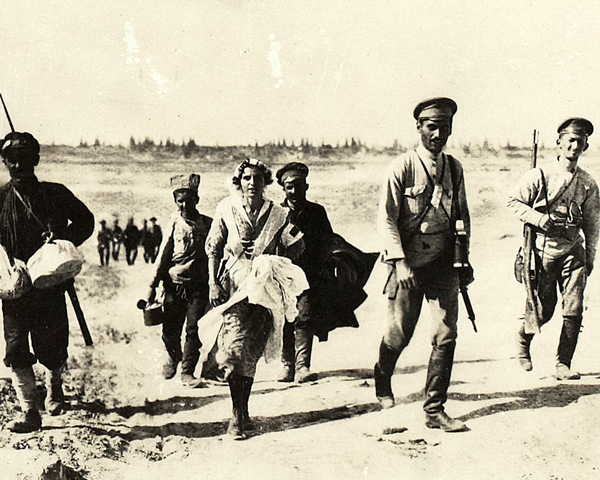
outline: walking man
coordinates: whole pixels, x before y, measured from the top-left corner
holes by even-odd
[[[440,428],[448,432],[467,430],[462,422],[447,415],[444,410],[451,374],[457,335],[459,277],[453,263],[455,220],[461,218],[468,236],[471,229],[462,166],[456,159],[442,152],[452,131],[453,117],[457,110],[456,102],[448,98],[434,98],[417,104],[413,114],[420,137],[420,145],[392,162],[387,171],[379,208],[378,229],[383,241],[383,261],[388,265],[389,273],[385,289],[388,300],[388,315],[387,326],[380,345],[379,357],[374,369],[376,395],[383,408],[392,408],[394,404],[391,380],[397,360],[412,338],[425,297],[429,305],[433,322],[432,349],[426,379],[424,408],[427,428]]]
[[[540,327],[550,321],[554,313],[557,301],[557,286],[562,296],[562,306],[563,324],[558,347],[556,373],[557,380],[577,380],[581,375],[570,368],[582,322],[584,291],[587,279],[593,269],[598,240],[600,205],[598,184],[589,174],[578,166],[578,159],[588,147],[588,137],[594,132],[591,121],[581,118],[570,118],[558,127],[558,157],[549,167],[529,170],[520,180],[515,191],[508,201],[508,207],[521,221],[531,225],[535,232],[535,249],[541,267],[538,273],[536,290],[541,307]],[[533,370],[530,347],[534,334],[526,333],[523,323],[518,333],[518,356],[521,367],[527,371]]]
[[[39,162],[40,143],[29,133],[11,132],[0,142],[0,154],[12,180],[0,188],[0,242],[9,256],[26,262],[45,242],[48,237],[67,240],[78,246],[91,236],[94,230],[94,217],[87,207],[62,184],[38,181],[34,171]],[[65,297],[66,284],[62,283],[53,287],[42,289],[33,288],[18,298],[2,301],[6,347],[4,362],[12,371],[12,379],[23,414],[9,423],[7,427],[11,432],[25,433],[41,429],[41,419],[37,405],[36,383],[32,365],[38,361],[46,367],[46,391],[45,407],[48,414],[57,415],[63,410],[64,404],[61,375],[68,356],[69,330]],[[33,354],[30,349],[30,336]]]
[[[110,248],[112,233],[110,229],[106,227],[106,222],[103,218],[100,222],[101,228],[97,235],[97,247],[100,259],[101,266],[108,266],[110,258]]]
[[[325,244],[332,235],[333,231],[324,207],[319,204],[308,201],[306,195],[309,186],[306,180],[309,172],[309,168],[305,164],[297,162],[288,163],[276,172],[277,182],[282,186],[286,197],[282,205],[290,210],[290,220],[303,234],[305,249],[295,263],[303,269],[311,288],[299,296],[297,306],[299,313],[297,318],[293,323],[285,322],[283,333],[283,349],[282,354],[283,370],[278,380],[282,382],[291,382],[295,380],[301,383],[317,380],[317,374],[310,372],[310,367],[315,325],[313,312],[314,306],[315,289],[319,281],[321,265],[325,256]]]

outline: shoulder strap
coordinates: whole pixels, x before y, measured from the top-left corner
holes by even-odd
[[[451,155],[447,155],[447,157],[450,169],[452,186],[453,190],[452,197],[452,207],[451,216],[457,220],[462,219],[462,213],[460,209],[459,197],[458,179],[458,175],[456,167],[455,159]]]

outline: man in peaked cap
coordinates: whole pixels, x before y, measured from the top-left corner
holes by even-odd
[[[388,265],[389,272],[385,290],[388,300],[388,313],[387,326],[380,344],[379,355],[374,371],[376,395],[383,408],[392,408],[394,403],[391,381],[397,360],[412,338],[425,297],[430,306],[433,325],[432,348],[426,380],[424,409],[426,416],[426,426],[450,432],[466,430],[466,426],[460,421],[449,417],[444,410],[450,380],[457,334],[459,275],[453,265],[455,222],[461,218],[468,237],[470,233],[470,220],[461,163],[442,151],[452,131],[453,117],[457,110],[456,102],[443,96],[419,103],[413,112],[421,144],[392,162],[387,170],[379,207],[378,230],[382,239],[382,261]]]
[[[34,171],[40,160],[40,145],[30,133],[11,132],[0,142],[0,154],[12,180],[0,188],[0,242],[10,258],[17,258],[25,262],[44,244],[49,237],[67,240],[79,247],[94,231],[94,217],[87,207],[62,184],[38,181]],[[68,357],[69,330],[65,298],[66,282],[53,287],[44,289],[31,289],[18,298],[2,300],[4,323],[4,336],[6,343],[5,365],[11,369],[13,385],[20,403],[22,415],[9,423],[7,427],[11,432],[25,433],[41,429],[41,419],[38,409],[36,383],[32,365],[38,361],[46,367],[45,378],[47,392],[45,402],[46,414],[59,415],[64,407],[64,397],[62,387],[62,372]]]
[[[587,279],[593,269],[598,240],[600,205],[598,184],[589,174],[578,166],[578,159],[588,147],[588,138],[593,132],[593,125],[589,120],[576,117],[564,121],[558,128],[558,158],[547,167],[529,170],[519,181],[515,190],[508,200],[508,208],[523,222],[531,225],[535,232],[536,253],[541,262],[538,278],[537,295],[541,304],[540,328],[552,318],[557,302],[557,285],[562,295],[562,306],[563,324],[557,352],[556,376],[558,380],[577,380],[581,374],[570,368],[582,322],[584,291]],[[530,346],[534,335],[526,332],[523,323],[518,333],[518,357],[520,366],[528,372],[533,368],[530,351]]]
[[[212,222],[211,218],[198,212],[197,207],[199,200],[198,190],[200,183],[200,176],[194,173],[171,177],[170,182],[177,211],[171,218],[166,230],[167,234],[162,242],[147,298],[148,303],[153,303],[156,298],[156,290],[161,282],[165,293],[163,305],[165,316],[162,333],[162,339],[169,357],[163,367],[163,375],[166,380],[175,376],[179,363],[181,363],[181,380],[184,385],[195,387],[202,385],[194,375],[199,358],[201,344],[198,333],[198,320],[205,312],[209,302],[208,262],[204,246]],[[183,352],[181,346],[181,336],[185,323],[185,340]]]
[[[282,359],[283,365],[283,370],[278,380],[282,382],[291,382],[295,380],[300,383],[317,380],[317,374],[310,371],[311,357],[314,333],[315,328],[312,302],[319,277],[320,269],[324,256],[324,244],[333,233],[325,208],[321,205],[307,200],[306,193],[309,187],[307,180],[309,169],[305,164],[298,162],[293,162],[285,165],[277,171],[276,176],[278,183],[282,186],[286,197],[282,205],[290,210],[290,218],[292,222],[303,234],[305,250],[295,263],[302,268],[305,273],[311,289],[300,296],[298,300],[299,317],[292,323],[286,322],[284,326]]]

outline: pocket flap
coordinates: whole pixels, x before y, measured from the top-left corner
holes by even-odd
[[[410,197],[416,197],[420,195],[424,192],[427,185],[423,184],[424,185],[417,185],[405,189],[405,196]]]

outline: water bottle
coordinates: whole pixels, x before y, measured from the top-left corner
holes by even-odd
[[[463,220],[457,220],[455,226],[456,230],[455,243],[454,259],[453,266],[456,268],[469,267],[468,258],[468,237],[465,228]]]

